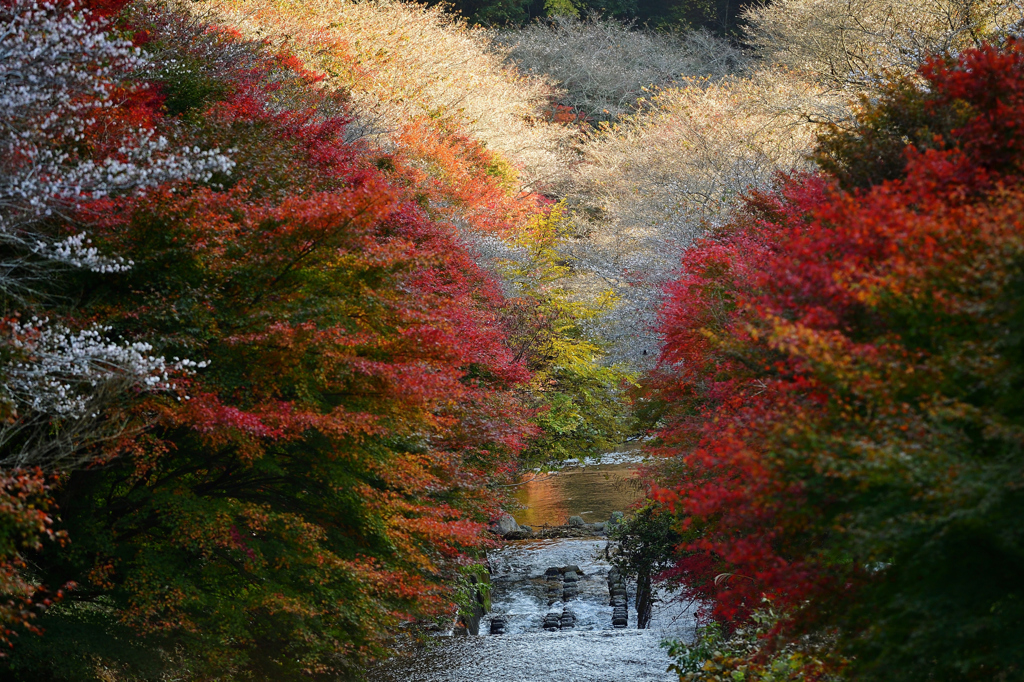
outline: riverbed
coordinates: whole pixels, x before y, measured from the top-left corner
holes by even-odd
[[[492,611],[482,622],[480,636],[439,636],[435,645],[406,658],[395,659],[376,671],[371,679],[377,682],[673,682],[679,678],[666,671],[670,661],[660,642],[668,638],[691,639],[694,626],[692,606],[669,601],[657,604],[650,629],[636,630],[635,592],[628,588],[628,627],[614,629],[608,587],[609,562],[605,558],[607,539],[568,539],[515,541],[489,555],[492,574]],[[545,574],[550,568],[579,567],[578,592],[571,598],[550,602],[547,597],[550,582]],[[572,612],[574,625],[551,632],[543,630],[545,614]],[[496,617],[506,623],[503,634],[490,634],[489,622]]]
[[[627,626],[614,628],[609,554],[614,548],[605,537],[513,541],[488,554],[492,588],[492,611],[482,620],[478,637],[446,633],[436,638],[434,645],[393,660],[373,671],[370,680],[377,682],[672,682],[679,678],[666,670],[670,662],[661,642],[666,639],[690,640],[695,632],[694,605],[677,602],[670,594],[659,594],[649,630],[636,629],[635,586],[626,584]],[[595,466],[568,468],[556,474],[527,474],[515,496],[521,507],[513,513],[518,523],[539,527],[564,524],[569,516],[582,516],[586,522],[607,521],[613,511],[626,511],[642,493],[635,482],[636,458],[612,457]],[[545,631],[545,618],[556,616],[572,624]],[[501,634],[491,634],[491,620],[502,621]],[[572,590],[563,590],[573,574]]]

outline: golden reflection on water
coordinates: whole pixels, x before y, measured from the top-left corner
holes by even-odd
[[[528,473],[521,479],[522,483],[516,490],[515,498],[523,508],[512,513],[518,524],[533,526],[565,524],[569,516],[579,515],[587,522],[607,521],[613,511],[627,511],[633,502],[643,495],[635,480],[636,464],[616,464],[567,469],[557,473],[544,474]]]

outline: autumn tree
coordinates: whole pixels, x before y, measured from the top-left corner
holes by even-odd
[[[936,55],[951,54],[977,46],[983,41],[1019,33],[1024,21],[1024,7],[1016,0],[913,0],[909,2],[893,2],[889,0],[782,0],[751,5],[744,13],[747,39],[763,58],[834,88],[855,91],[875,88],[895,74],[911,77],[925,59]]]
[[[658,498],[675,509],[685,538],[674,574],[712,604],[715,618],[739,627],[768,600],[785,615],[769,632],[780,645],[831,641],[822,654],[837,667],[845,654],[856,679],[1016,679],[1024,668],[1024,651],[1016,634],[1024,624],[1020,588],[1023,500],[1018,482],[1024,465],[1020,440],[1022,206],[1019,122],[1024,110],[1024,45],[1015,41],[967,50],[957,59],[934,58],[863,110],[854,129],[827,134],[818,153],[835,172],[786,176],[774,191],[749,195],[744,210],[689,251],[660,318],[665,339],[657,398],[665,408],[660,450],[666,456]],[[920,149],[892,130],[924,123],[937,133]]]
[[[506,344],[531,372],[529,400],[536,411],[533,419],[541,431],[522,455],[529,465],[553,463],[575,458],[581,460],[621,443],[629,433],[631,425],[628,404],[628,388],[635,380],[635,374],[623,366],[610,363],[607,358],[607,344],[595,331],[593,322],[613,309],[617,303],[611,289],[585,299],[572,289],[572,273],[562,256],[566,236],[571,228],[562,205],[555,205],[548,214],[539,216],[523,227],[513,240],[517,250],[500,263],[504,283],[510,295],[505,308],[507,333]]]
[[[208,179],[215,173],[229,173],[233,163],[221,150],[184,147],[170,128],[157,135],[146,115],[133,119],[134,103],[147,95],[128,86],[128,79],[148,65],[131,44],[108,33],[105,20],[51,3],[10,2],[0,9],[5,31],[0,40],[3,123],[0,140],[4,150],[0,175],[0,245],[4,251],[0,272],[0,292],[5,318],[0,326],[3,385],[0,394],[2,465],[8,467],[66,468],[81,463],[82,446],[118,435],[124,425],[121,418],[107,413],[128,390],[167,388],[170,374],[188,365],[151,355],[152,345],[144,338],[128,343],[110,338],[105,327],[62,319],[46,280],[75,269],[110,274],[128,271],[133,263],[122,255],[95,247],[87,223],[71,217],[85,203],[101,197],[135,194],[164,183]],[[119,117],[110,117],[105,110],[117,102]],[[97,119],[105,119],[114,132],[97,126]]]
[[[503,342],[501,287],[476,265],[454,225],[439,222],[395,171],[404,161],[352,136],[347,92],[316,86],[325,79],[291,56],[163,7],[113,8],[123,34],[144,46],[146,67],[85,121],[76,162],[87,165],[132,148],[137,135],[157,141],[174,135],[194,150],[230,149],[231,164],[77,197],[44,224],[56,234],[86,228],[96,257],[118,258],[127,267],[54,269],[33,295],[33,304],[88,332],[27,330],[11,341],[34,361],[80,369],[59,344],[138,353],[143,380],[122,386],[119,418],[131,427],[84,447],[88,459],[104,466],[61,467],[52,481],[4,470],[1,550],[10,550],[2,576],[6,638],[17,643],[0,672],[8,679],[84,680],[111,674],[156,678],[170,667],[197,676],[335,679],[387,651],[394,627],[408,619],[442,617],[451,609],[454,579],[485,543],[482,530],[501,504],[489,484],[517,471],[516,454],[533,431],[518,388],[530,375]],[[52,6],[46,15],[25,14],[29,31],[50,17],[80,27],[80,39],[103,45],[106,25],[78,20],[71,6]],[[90,85],[98,75],[72,62],[72,78]],[[16,385],[20,365],[12,364],[5,385]],[[25,623],[25,611],[43,614]]]
[[[523,73],[553,80],[561,91],[556,93],[559,103],[595,125],[600,121],[611,121],[634,112],[639,99],[650,96],[648,88],[664,87],[686,77],[700,76],[717,79],[741,72],[747,64],[747,56],[728,42],[703,31],[660,33],[596,15],[582,18],[560,17],[548,22],[535,22],[525,27],[491,31],[495,50]]]

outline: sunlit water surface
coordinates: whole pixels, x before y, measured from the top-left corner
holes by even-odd
[[[512,513],[518,523],[535,527],[565,524],[569,516],[580,516],[587,522],[607,521],[613,511],[628,511],[630,506],[643,494],[635,477],[637,465],[633,463],[617,463],[583,467],[572,467],[556,473],[528,473],[522,479],[514,494],[516,500],[523,508]]]

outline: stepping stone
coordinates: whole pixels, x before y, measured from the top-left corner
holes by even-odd
[[[562,617],[560,620],[560,627],[564,629],[574,627],[575,623],[575,617],[571,614],[566,615],[564,612]]]
[[[554,631],[560,628],[560,615],[556,612],[554,613],[549,613],[545,615],[542,627],[548,631]]]

